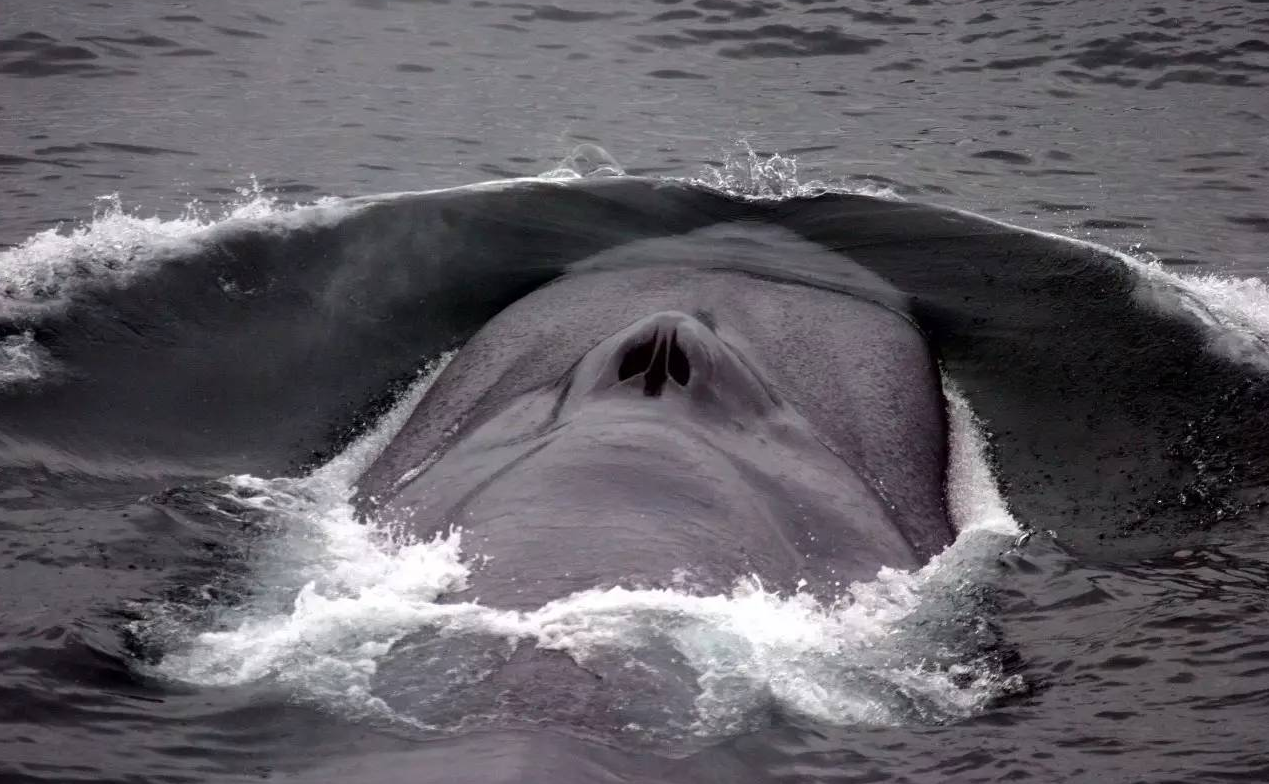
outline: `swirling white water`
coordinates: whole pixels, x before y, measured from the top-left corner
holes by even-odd
[[[971,713],[993,698],[1018,686],[969,640],[927,635],[912,622],[917,618],[957,615],[960,632],[984,623],[966,592],[989,576],[992,560],[1020,532],[999,494],[984,454],[983,435],[969,408],[949,380],[946,385],[952,430],[948,500],[960,535],[956,543],[918,572],[881,569],[874,581],[855,583],[830,607],[805,594],[781,595],[765,590],[758,574],[737,584],[729,594],[702,596],[688,589],[632,590],[621,587],[581,592],[528,612],[510,612],[473,603],[437,603],[440,596],[463,588],[475,553],[464,552],[461,530],[430,541],[417,541],[397,532],[358,523],[349,500],[356,479],[400,427],[444,362],[417,382],[373,431],[326,465],[299,479],[228,478],[235,504],[266,513],[276,534],[253,561],[256,585],[247,604],[217,611],[212,630],[185,628],[172,631],[158,674],[195,684],[225,686],[268,681],[291,691],[296,697],[356,715],[386,716],[428,726],[433,716],[393,712],[373,687],[380,666],[408,653],[393,649],[400,640],[418,634],[526,641],[585,661],[616,652],[636,660],[650,639],[670,645],[689,666],[699,687],[691,730],[708,735],[737,729],[770,705],[832,723],[894,723],[915,719],[938,721]],[[436,693],[451,685],[436,682]]]

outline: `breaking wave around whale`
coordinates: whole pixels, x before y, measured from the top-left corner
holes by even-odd
[[[351,198],[327,196],[310,203],[290,203],[270,194],[253,178],[248,185],[236,187],[236,196],[217,210],[193,201],[175,218],[148,216],[125,205],[118,192],[97,197],[90,219],[41,231],[15,246],[0,250],[0,318],[11,326],[0,353],[0,384],[31,384],[56,367],[29,328],[86,292],[125,288],[170,263],[178,263],[243,232],[281,236],[289,232],[334,226],[373,203],[421,194],[495,191],[534,181],[546,183],[583,179],[624,177],[622,166],[603,148],[588,144],[580,146],[557,165],[535,178],[490,181],[436,191]],[[1209,326],[1213,348],[1239,360],[1269,368],[1269,291],[1262,280],[1209,273],[1185,273],[1167,269],[1149,254],[1101,247],[1081,238],[1000,224],[1012,229],[1094,249],[1119,259],[1140,280],[1140,297]],[[723,162],[689,178],[663,180],[739,199],[768,203],[834,194],[863,195],[902,202],[903,197],[888,186],[871,180],[801,181],[795,156],[763,155],[742,141],[724,155]],[[217,281],[227,294],[242,293],[233,279]]]
[[[205,626],[144,621],[137,632],[167,637],[159,644],[169,652],[153,669],[154,674],[206,687],[271,682],[304,699],[360,717],[401,722],[425,729],[455,729],[439,715],[455,684],[489,675],[482,656],[428,670],[426,657],[396,643],[420,631],[437,638],[467,637],[509,654],[519,640],[566,653],[582,664],[617,652],[629,666],[653,642],[668,645],[686,661],[699,688],[692,715],[667,724],[681,733],[709,736],[739,732],[773,709],[833,724],[939,722],[970,715],[990,701],[1023,686],[986,651],[991,640],[974,598],[976,584],[1020,532],[995,486],[979,421],[951,382],[946,385],[950,433],[948,496],[959,539],[926,566],[915,573],[883,568],[873,581],[855,583],[828,607],[807,594],[781,595],[766,591],[758,574],[740,582],[728,595],[699,595],[690,588],[654,590],[615,587],[585,591],[528,612],[504,611],[475,602],[437,603],[439,597],[465,588],[467,575],[481,553],[464,551],[461,530],[430,541],[414,541],[399,531],[359,523],[350,501],[354,482],[398,430],[448,358],[443,358],[416,382],[376,427],[330,462],[301,478],[226,477],[220,484],[222,515],[262,514],[268,537],[252,558],[250,600],[239,606],[213,608]],[[402,656],[416,672],[411,714],[392,709],[374,689],[376,673]],[[918,620],[939,617],[945,627],[932,637]]]

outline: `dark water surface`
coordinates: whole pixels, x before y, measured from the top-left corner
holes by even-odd
[[[303,578],[254,577],[283,502],[311,515],[313,487],[208,484],[227,474],[295,475],[341,452],[349,428],[374,419],[426,361],[487,318],[498,299],[482,285],[459,286],[421,312],[393,294],[421,283],[392,276],[395,254],[471,255],[496,270],[503,244],[550,256],[571,240],[577,258],[619,242],[604,231],[693,220],[697,195],[653,204],[650,222],[590,220],[592,202],[565,196],[498,208],[483,232],[462,233],[463,196],[428,209],[334,201],[312,212],[290,212],[289,202],[440,188],[550,171],[580,143],[602,144],[631,175],[704,178],[737,193],[795,196],[811,181],[958,208],[1163,261],[1149,275],[1184,289],[1216,352],[1229,367],[1194,360],[1191,331],[1161,329],[1157,343],[1123,337],[1149,332],[1134,315],[1110,338],[1101,284],[1082,289],[1077,266],[1027,287],[1025,262],[999,277],[1037,302],[1032,330],[1015,332],[1027,300],[981,300],[981,322],[958,333],[1003,341],[980,356],[951,338],[941,346],[956,378],[992,433],[1003,491],[1021,525],[1045,529],[1015,548],[1007,536],[986,543],[950,603],[917,623],[989,641],[993,686],[964,682],[948,667],[965,648],[928,652],[948,694],[884,683],[903,707],[883,722],[831,722],[779,710],[745,731],[663,753],[569,739],[566,769],[541,768],[538,779],[658,781],[1269,781],[1269,534],[1262,434],[1269,296],[1257,280],[1269,270],[1269,4],[1255,0],[944,2],[717,0],[557,4],[375,0],[250,3],[97,2],[68,5],[8,0],[0,16],[0,552],[0,781],[408,781],[464,758],[538,758],[533,733],[435,737],[351,711],[318,688],[321,661],[278,657],[265,677],[177,677],[159,667],[167,642],[237,626],[207,608],[244,606],[287,614]],[[1068,442],[1046,408],[993,404],[991,382],[1008,377],[1010,391],[1069,370],[1083,407]],[[797,170],[747,159],[737,141],[797,159]],[[989,361],[1018,338],[1017,369],[994,376]],[[1170,459],[1186,464],[1168,493],[1156,486]],[[1067,461],[1050,476],[1037,469],[1053,453]],[[114,192],[135,218],[97,201]],[[1088,471],[1065,458],[1090,447]],[[239,219],[208,227],[223,205]],[[253,408],[254,389],[281,390]],[[1049,330],[1057,358],[1040,356]],[[551,231],[530,233],[525,213]]]

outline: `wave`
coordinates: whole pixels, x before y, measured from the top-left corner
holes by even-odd
[[[84,289],[123,288],[169,262],[178,263],[200,256],[206,248],[239,232],[275,234],[337,225],[365,206],[424,195],[505,190],[521,184],[626,176],[620,163],[597,145],[583,144],[539,177],[492,181],[446,189],[356,198],[324,197],[311,204],[286,203],[266,192],[254,179],[216,214],[191,201],[177,219],[148,218],[125,206],[118,192],[97,197],[90,219],[74,225],[45,230],[0,253],[0,328],[7,323],[10,329],[38,324],[44,314],[70,306]],[[1141,279],[1143,298],[1152,298],[1178,313],[1199,318],[1212,328],[1214,345],[1239,360],[1260,364],[1269,361],[1264,341],[1269,338],[1269,292],[1263,281],[1211,274],[1180,273],[1166,269],[1153,258],[1107,248],[1076,237],[1036,231],[965,213],[976,219],[1094,249],[1121,261]],[[890,187],[870,181],[832,183],[800,180],[795,156],[762,155],[743,140],[725,154],[723,162],[687,179],[666,178],[664,183],[692,186],[734,198],[762,202],[810,199],[828,194],[861,195],[900,202],[904,198]],[[0,377],[32,382],[42,376],[27,359],[28,351],[0,353]],[[226,294],[251,293],[241,282],[227,277],[220,282]],[[1228,341],[1231,335],[1246,340],[1237,346]]]
[[[214,240],[216,231],[245,225],[261,231],[282,231],[302,224],[337,221],[343,214],[338,207],[345,201],[329,196],[310,206],[283,203],[267,193],[253,180],[251,186],[236,188],[237,198],[227,204],[217,216],[196,201],[188,203],[179,217],[167,220],[141,216],[126,208],[118,192],[97,197],[90,219],[67,228],[59,227],[39,232],[15,247],[0,251],[0,318],[13,321],[36,319],[44,311],[69,305],[83,288],[123,287],[161,264],[194,254],[202,244]]]
[[[1257,423],[1269,397],[1265,371],[1269,303],[1263,283],[1183,274],[1092,243],[1012,226],[971,213],[858,192],[848,184],[801,183],[793,159],[742,150],[693,181],[629,177],[603,150],[587,147],[546,175],[439,190],[282,205],[250,190],[221,217],[141,218],[109,205],[97,219],[64,235],[46,232],[0,255],[2,362],[1,458],[7,465],[38,465],[52,454],[73,471],[136,471],[190,482],[230,474],[293,475],[326,461],[377,418],[423,366],[462,343],[488,319],[533,288],[595,266],[665,264],[732,269],[798,283],[854,292],[830,260],[842,256],[901,293],[951,378],[987,424],[1012,505],[1029,524],[1058,531],[1077,550],[1164,546],[1269,503],[1269,429]],[[765,227],[827,251],[811,260],[794,251],[747,266],[738,250],[770,241]]]
[[[801,181],[796,157],[772,153],[765,156],[754,149],[747,140],[741,140],[726,152],[720,165],[705,167],[701,173],[684,181],[693,185],[745,200],[766,201],[816,197],[825,194],[839,194],[862,195],[902,202],[902,197],[894,187],[867,178],[831,183],[820,180]]]
[[[833,724],[935,722],[971,715],[995,698],[1022,687],[1019,680],[1002,672],[999,660],[961,639],[930,635],[930,629],[946,630],[948,614],[959,614],[960,626],[979,626],[978,607],[963,602],[969,584],[989,574],[995,555],[1021,532],[1001,498],[986,457],[984,437],[969,405],[950,382],[946,388],[951,436],[948,487],[954,521],[960,533],[956,543],[916,573],[883,568],[874,581],[855,583],[830,607],[805,594],[781,595],[765,590],[757,574],[739,583],[730,594],[705,596],[682,590],[587,590],[528,612],[508,612],[470,602],[442,603],[437,599],[465,588],[470,565],[480,552],[464,553],[462,531],[420,542],[399,531],[359,523],[350,501],[355,481],[393,437],[443,366],[444,360],[417,381],[375,428],[330,462],[299,479],[226,478],[223,499],[241,516],[250,511],[266,514],[273,541],[251,564],[253,599],[240,606],[213,608],[210,632],[187,623],[142,622],[135,631],[143,636],[167,635],[159,646],[168,651],[153,674],[209,687],[271,682],[326,708],[435,731],[514,717],[488,714],[492,704],[478,704],[480,681],[522,640],[563,653],[594,669],[616,654],[621,669],[665,667],[661,644],[685,662],[696,691],[690,710],[656,725],[659,734],[728,735],[751,727],[774,708]],[[939,627],[912,622],[931,614],[945,618]],[[186,607],[168,608],[158,614],[186,617]],[[652,726],[613,728],[651,734]]]
[[[11,387],[34,383],[54,372],[56,367],[48,351],[37,342],[30,331],[9,335],[0,341],[0,388]]]

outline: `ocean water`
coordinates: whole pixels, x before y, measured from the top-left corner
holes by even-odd
[[[1259,2],[816,2],[812,0],[661,0],[640,4],[323,0],[275,4],[95,2],[66,8],[18,0],[0,9],[0,607],[0,781],[358,781],[481,779],[486,759],[559,757],[526,781],[1263,781],[1269,779],[1269,554],[1263,412],[1269,317],[1264,241],[1269,227],[1269,5]],[[555,219],[551,243],[597,241],[588,201],[520,196],[516,183],[591,183],[623,175],[672,180],[694,207],[707,197],[781,214],[824,196],[943,206],[1109,258],[1132,290],[1110,315],[1078,311],[1110,285],[1077,267],[1056,296],[1020,262],[1017,289],[994,302],[1017,344],[1017,363],[1052,381],[1036,347],[1072,339],[1096,367],[1048,402],[1095,401],[1071,416],[1095,433],[1027,430],[1044,412],[997,402],[1026,385],[953,341],[945,344],[955,545],[922,570],[854,584],[836,606],[767,590],[758,575],[724,595],[597,589],[524,613],[436,600],[461,587],[473,564],[460,532],[426,542],[354,519],[350,488],[419,400],[464,329],[458,309],[492,307],[468,290],[414,313],[386,294],[409,246],[391,228],[484,209],[502,209],[509,246],[545,213]],[[509,640],[526,641],[602,667],[615,660],[655,668],[659,651],[674,650],[699,695],[659,727],[631,727],[603,742],[570,736],[543,751],[533,730],[507,732],[464,709],[462,683],[477,682]],[[1150,344],[1101,327],[1140,321],[1139,309],[1193,330],[1202,365],[1178,331]],[[432,637],[462,640],[470,652],[459,670],[424,666]]]

